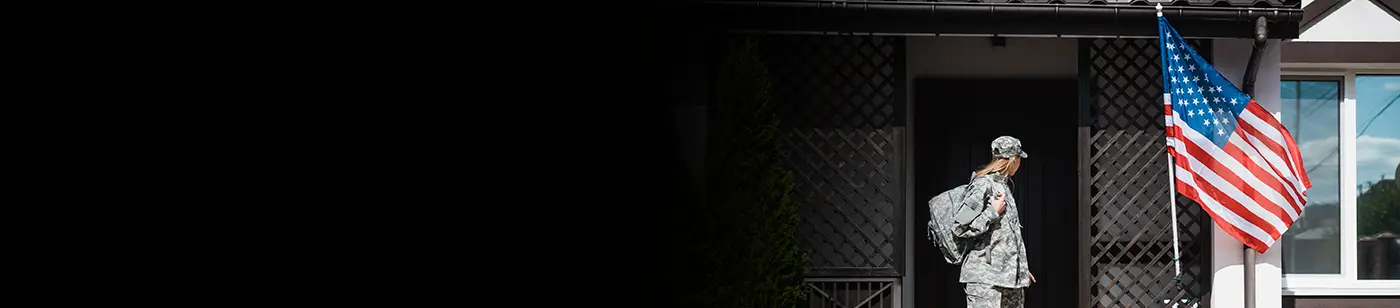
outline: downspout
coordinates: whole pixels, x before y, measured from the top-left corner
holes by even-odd
[[[1252,52],[1250,56],[1245,75],[1245,79],[1242,90],[1251,97],[1255,97],[1254,89],[1254,85],[1261,55],[1260,55],[1267,44],[1267,21],[1265,16],[1259,16],[1255,22],[1255,34],[1253,48]]]
[[[1244,84],[1242,90],[1252,98],[1256,96],[1254,92],[1254,85],[1259,64],[1260,56],[1267,43],[1267,22],[1266,17],[1260,16],[1256,19],[1255,26],[1255,38],[1252,51],[1247,65]],[[1255,269],[1256,251],[1246,246],[1244,249],[1244,307],[1251,308],[1255,308],[1255,297],[1256,293],[1254,288],[1256,284]]]
[[[1244,286],[1244,307],[1249,308],[1255,308],[1255,296],[1254,287],[1255,283],[1254,266],[1256,253],[1252,248],[1246,247],[1244,249]]]

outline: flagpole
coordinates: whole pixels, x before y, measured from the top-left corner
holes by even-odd
[[[1168,138],[1167,144],[1168,151],[1167,155],[1169,176],[1168,182],[1169,186],[1169,202],[1172,218],[1173,249],[1174,255],[1173,259],[1175,268],[1176,279],[1179,283],[1181,271],[1180,266],[1179,235],[1177,218],[1178,219],[1176,200],[1175,178],[1174,171],[1175,168],[1173,156],[1169,150],[1173,147],[1172,140]],[[1170,110],[1170,94],[1164,94],[1165,106],[1166,110]],[[1169,124],[1172,120],[1171,115],[1168,115],[1166,120]],[[1169,130],[1172,125],[1168,124]]]
[[[1175,272],[1174,282],[1175,281],[1179,291],[1181,291],[1181,279],[1178,218],[1176,202],[1175,176],[1174,171],[1175,167],[1173,155],[1170,153],[1173,146],[1173,141],[1171,131],[1173,127],[1173,123],[1171,111],[1171,94],[1164,86],[1163,100],[1165,125],[1168,130],[1167,135],[1167,161],[1169,193],[1169,203],[1171,214],[1173,253],[1173,260]],[[1162,5],[1159,3],[1155,5],[1156,17],[1162,17]],[[1164,54],[1161,58],[1163,67],[1166,65],[1166,57]],[[1173,307],[1177,307],[1177,303],[1173,303]],[[1168,78],[1165,75],[1161,78]]]

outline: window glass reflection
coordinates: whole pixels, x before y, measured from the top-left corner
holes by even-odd
[[[1400,185],[1395,178],[1400,169],[1400,106],[1395,105],[1400,98],[1400,75],[1359,75],[1356,79],[1357,102],[1356,107],[1356,190],[1358,254],[1358,279],[1400,279],[1400,239],[1396,237],[1400,230]]]
[[[1299,147],[1306,171],[1313,185],[1307,192],[1308,200],[1301,217],[1282,235],[1284,274],[1341,274],[1340,167],[1340,116],[1339,109],[1341,81],[1292,81],[1286,80],[1281,83],[1282,113],[1283,123],[1295,139]]]

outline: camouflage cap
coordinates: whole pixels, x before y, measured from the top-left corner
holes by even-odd
[[[1019,156],[1022,158],[1027,158],[1028,156],[1022,149],[1022,143],[1017,139],[1010,136],[1000,136],[993,141],[991,145],[993,156],[1001,158],[1010,158],[1014,156]]]

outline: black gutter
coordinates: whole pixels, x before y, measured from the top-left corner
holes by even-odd
[[[1267,36],[1266,17],[1261,16],[1256,20],[1255,33],[1255,39],[1249,61],[1247,65],[1244,82],[1242,90],[1251,97],[1255,97],[1254,86],[1260,59],[1260,55],[1267,44]]]
[[[895,34],[953,34],[957,33],[1047,35],[1141,36],[1156,37],[1156,8],[1146,5],[1119,5],[921,2],[811,1],[774,0],[762,1],[710,0],[702,3],[703,20],[713,26],[730,30],[888,33]],[[1254,34],[1250,25],[1257,17],[1268,17],[1268,31],[1274,39],[1296,38],[1304,10],[1297,8],[1262,8],[1167,6],[1161,11],[1178,31],[1189,37],[1252,38]]]

